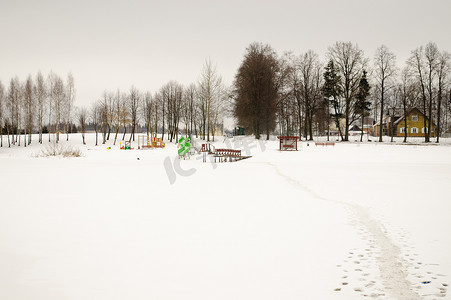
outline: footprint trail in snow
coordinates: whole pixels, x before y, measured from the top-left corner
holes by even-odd
[[[349,209],[354,217],[352,223],[357,229],[360,237],[367,245],[362,249],[351,249],[343,263],[336,266],[341,269],[343,274],[334,290],[338,293],[346,289],[351,289],[365,298],[376,299],[396,299],[403,300],[434,299],[446,297],[448,284],[440,282],[440,278],[445,276],[430,271],[426,272],[420,270],[423,264],[415,259],[416,253],[402,255],[401,249],[390,237],[387,231],[381,223],[371,217],[363,206],[340,201],[327,199],[295,179],[281,172],[275,164],[266,162],[268,165],[274,168],[277,174],[296,187],[310,194],[317,199],[345,206]],[[369,275],[378,272],[380,280],[376,281],[371,279]],[[428,274],[435,284],[430,281],[419,281],[424,278],[424,274]],[[403,233],[397,240],[405,238]],[[434,266],[429,264],[429,269]],[[413,285],[412,282],[419,282]]]

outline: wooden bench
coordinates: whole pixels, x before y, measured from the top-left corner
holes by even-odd
[[[315,146],[334,146],[335,144],[335,142],[315,142]]]

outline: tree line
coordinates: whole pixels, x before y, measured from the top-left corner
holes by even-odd
[[[96,146],[99,142],[98,136],[101,135],[101,141],[104,145],[110,138],[110,133],[114,132],[113,146],[117,141],[119,131],[122,130],[122,140],[126,139],[127,130],[129,132],[128,141],[135,141],[136,130],[139,125],[143,125],[148,136],[153,132],[162,134],[162,138],[171,141],[178,141],[181,132],[189,136],[194,135],[208,141],[214,137],[216,128],[227,114],[230,93],[228,87],[224,84],[215,67],[210,61],[206,61],[201,72],[199,81],[186,86],[172,80],[161,87],[157,92],[140,91],[133,85],[128,92],[122,92],[118,90],[114,92],[105,91],[102,97],[93,104],[90,110],[81,108],[79,115],[80,130],[85,144],[84,136],[87,120],[92,122],[96,135]]]
[[[235,78],[234,89],[234,114],[239,124],[245,127],[258,138],[265,132],[268,139],[270,133],[276,130],[281,135],[297,134],[312,141],[314,129],[321,134],[325,134],[331,122],[335,124],[343,141],[348,141],[350,125],[369,116],[380,122],[387,115],[406,116],[409,110],[415,106],[424,112],[425,143],[430,141],[430,129],[432,121],[437,124],[437,143],[444,130],[448,129],[448,121],[451,110],[451,80],[450,53],[441,50],[432,42],[414,49],[402,69],[397,68],[396,55],[383,45],[376,50],[372,65],[358,45],[348,42],[337,42],[328,48],[325,62],[321,61],[318,54],[311,50],[296,56],[290,51],[279,56],[269,45],[254,43],[247,48],[242,62]],[[345,122],[344,132],[341,132],[340,120]],[[382,141],[382,130],[379,131],[379,141]],[[408,136],[405,130],[404,142]]]
[[[43,144],[43,132],[51,132],[55,133],[56,142],[59,142],[61,133],[66,133],[68,140],[71,128],[74,111],[75,89],[73,76],[70,72],[65,80],[58,75],[52,72],[45,77],[40,71],[34,78],[30,75],[23,82],[17,77],[10,80],[9,86],[5,87],[0,80],[0,146],[3,147],[3,135],[6,134],[8,146],[15,145],[20,146],[22,141],[23,146],[31,145],[32,139],[32,133],[38,133],[38,142]],[[49,142],[51,138],[49,133]]]
[[[0,81],[0,114],[1,144],[3,148],[3,134],[7,136],[8,146],[14,145],[21,146],[21,139],[24,147],[32,143],[32,133],[38,133],[38,142],[43,143],[43,133],[48,133],[49,143],[53,135],[56,143],[60,142],[60,133],[66,133],[68,141],[72,126],[76,122],[84,144],[86,144],[85,136],[88,126],[96,132],[96,146],[114,137],[113,145],[117,143],[118,138],[123,140],[134,141],[137,129],[143,126],[148,136],[153,132],[157,132],[170,141],[178,140],[180,132],[207,140],[214,139],[216,129],[228,112],[230,100],[230,92],[212,62],[208,60],[204,64],[197,82],[184,86],[176,81],[169,81],[156,92],[142,91],[133,86],[126,92],[118,90],[114,91],[106,91],[89,107],[74,107],[75,89],[73,75],[69,74],[66,81],[52,72],[46,78],[39,72],[34,79],[30,74],[23,83],[17,77],[11,80],[7,91]]]
[[[114,134],[114,145],[120,139],[134,141],[137,128],[144,126],[147,135],[155,131],[171,142],[178,139],[181,132],[208,140],[214,137],[217,126],[228,116],[235,116],[236,123],[258,138],[264,133],[268,140],[271,133],[289,135],[296,134],[312,141],[315,132],[329,136],[328,130],[331,123],[335,123],[343,141],[348,141],[350,125],[369,116],[380,122],[387,115],[406,115],[412,107],[420,108],[424,114],[425,141],[430,142],[430,122],[437,123],[437,143],[442,132],[447,129],[451,107],[450,53],[441,50],[432,42],[414,49],[402,69],[398,68],[395,54],[383,45],[376,49],[372,65],[358,45],[350,42],[337,42],[329,47],[324,61],[312,50],[298,55],[288,52],[278,55],[272,46],[254,42],[246,49],[232,86],[226,86],[214,65],[209,60],[205,62],[197,82],[184,86],[176,81],[169,81],[156,92],[142,91],[133,86],[127,91],[106,91],[89,107],[74,107],[75,88],[73,75],[69,73],[65,79],[52,72],[45,77],[40,71],[34,78],[30,74],[23,82],[15,76],[6,87],[0,80],[0,117],[1,147],[5,134],[8,145],[27,146],[32,142],[32,133],[38,133],[38,142],[43,143],[43,134],[48,132],[48,140],[60,141],[60,134],[66,134],[66,141],[75,123],[84,142],[88,126],[96,132],[96,144],[105,143]],[[340,123],[343,119],[345,124],[342,133]],[[378,138],[382,142],[382,129]],[[407,139],[407,129],[403,139]]]

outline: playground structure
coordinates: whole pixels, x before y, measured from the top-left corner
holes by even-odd
[[[125,142],[123,145],[121,141],[120,145],[120,149],[123,150],[131,150],[135,149],[131,147],[131,143],[129,141],[125,141]]]
[[[292,150],[297,151],[297,141],[301,138],[297,136],[277,136],[277,137],[279,140],[279,150],[283,151],[288,150]]]
[[[218,162],[225,162],[229,161],[229,162],[241,160],[246,159],[252,157],[250,156],[242,156],[241,154],[241,150],[227,149],[217,149],[212,145],[208,143],[206,144],[202,144],[200,151],[203,155],[203,162],[206,162],[208,154],[215,158],[214,159],[215,163],[218,159]]]
[[[157,134],[155,132],[150,135],[152,136],[142,135],[138,136],[138,149],[148,149],[159,148],[163,148],[165,147],[165,143],[160,139],[162,138],[157,138]]]
[[[178,152],[179,158],[184,158],[189,157],[191,146],[189,137],[185,138],[186,137],[181,137],[178,141],[178,145],[179,149]]]

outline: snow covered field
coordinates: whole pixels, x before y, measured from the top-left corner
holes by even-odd
[[[257,142],[251,138],[229,139],[217,138],[216,147],[241,149],[254,157],[231,163],[203,163],[199,154],[188,160],[176,160],[177,146],[169,143],[165,149],[124,151],[109,143],[94,147],[94,135],[88,135],[88,145],[82,146],[80,134],[70,136],[69,143],[79,148],[85,156],[78,158],[36,158],[42,147],[34,141],[31,147],[0,148],[0,299],[109,299],[397,299],[451,299],[451,195],[451,145],[399,145],[372,143],[338,143],[333,147],[319,147],[303,142],[298,152],[279,152],[277,141]]]

